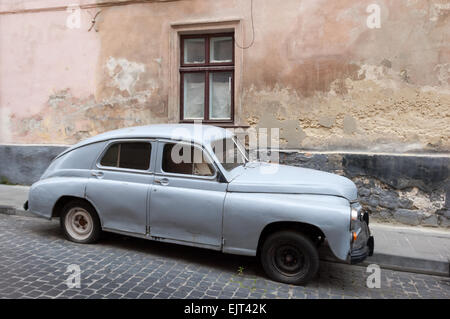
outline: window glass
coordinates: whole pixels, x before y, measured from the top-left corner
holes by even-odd
[[[233,42],[232,37],[229,36],[225,37],[214,37],[210,39],[210,63],[221,63],[232,62],[233,50]]]
[[[196,63],[205,63],[205,39],[203,38],[192,39],[186,38],[188,39],[184,39],[184,62],[185,64]]]
[[[147,170],[150,165],[151,148],[151,144],[147,142],[127,142],[125,143],[117,143],[112,145],[107,151],[103,157],[100,163],[103,166],[143,170]]]
[[[247,162],[247,160],[242,152],[243,150],[239,148],[234,139],[230,138],[218,140],[212,142],[211,146],[215,155],[225,170],[230,171],[237,167],[242,165]]]
[[[210,91],[209,96],[209,106],[210,118],[216,120],[220,120],[231,119],[231,110],[232,76],[232,72],[214,72],[210,74],[209,81],[210,79],[209,88]]]
[[[205,77],[204,73],[198,72],[194,72],[192,73],[186,73],[183,75],[184,81],[183,87],[184,87],[183,97],[184,103],[184,119],[203,119],[204,115],[205,89]]]
[[[118,167],[118,158],[119,144],[114,144],[109,148],[103,157],[100,163],[103,166]]]
[[[119,168],[125,168],[143,170],[147,170],[150,165],[151,143],[136,142],[122,143],[120,149],[120,153]]]
[[[214,170],[201,149],[190,145],[182,144],[166,143],[164,146],[162,164],[162,168],[163,172],[189,175],[204,176],[210,176],[214,175]]]

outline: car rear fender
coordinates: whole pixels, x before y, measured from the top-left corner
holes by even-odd
[[[30,212],[42,217],[49,219],[52,218],[53,209],[57,201],[64,196],[71,196],[81,198],[85,198],[85,190],[88,179],[86,176],[72,177],[54,177],[41,180],[33,184],[30,189],[29,194],[28,204]]]

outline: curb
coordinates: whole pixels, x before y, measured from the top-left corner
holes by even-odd
[[[382,268],[410,272],[441,276],[450,277],[450,261],[446,262],[442,261],[421,259],[402,256],[397,256],[379,253],[374,254],[361,264],[366,266],[372,264],[378,264]]]
[[[374,253],[374,255],[367,258],[364,262],[354,265],[359,266],[368,266],[372,264],[376,264],[382,269],[422,274],[447,277],[450,277],[450,263],[448,262],[421,259],[408,257],[397,256],[385,254]],[[338,260],[332,256],[321,256],[321,260],[329,262],[348,264],[348,263]]]
[[[39,218],[39,217],[27,211],[10,206],[4,206],[0,205],[0,214],[10,215],[21,216],[26,217]]]
[[[358,265],[367,266],[371,264],[376,264],[385,269],[408,272],[441,276],[450,277],[450,259],[448,262],[400,256],[378,253],[374,253],[374,255],[368,258],[363,262]],[[12,215],[35,218],[39,218],[39,217],[27,211],[10,206],[0,206],[0,214]],[[337,263],[348,264],[335,258],[325,241],[323,246],[319,249],[320,259],[325,261]]]
[[[363,266],[367,266],[375,263],[383,269],[431,275],[447,277],[450,277],[450,260],[447,262],[443,261],[431,260],[416,258],[401,256],[378,253],[374,252],[373,256],[369,257],[363,262],[355,265]],[[320,259],[325,261],[346,264],[346,262],[336,259],[328,246],[325,243],[319,250]]]

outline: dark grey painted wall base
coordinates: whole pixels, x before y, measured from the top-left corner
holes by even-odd
[[[357,184],[360,200],[365,208],[370,212],[372,217],[387,222],[395,222],[411,225],[420,225],[436,227],[450,227],[450,157],[446,156],[357,154],[288,152],[279,152],[280,163],[322,170],[342,175],[351,179]],[[29,145],[0,145],[0,182],[16,184],[29,185],[38,180],[55,156],[67,148],[63,146]]]
[[[8,183],[26,185],[30,185],[39,179],[54,158],[60,153],[68,147],[61,146],[30,145],[0,145],[0,183]]]
[[[364,207],[368,210],[375,219],[386,222],[393,222],[410,225],[419,225],[435,227],[450,227],[450,157],[446,156],[408,155],[353,154],[332,154],[293,152],[285,153],[279,153],[281,163],[326,171],[345,176],[353,180],[357,185],[359,198]]]

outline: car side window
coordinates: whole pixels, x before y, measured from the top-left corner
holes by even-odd
[[[163,150],[162,165],[162,170],[165,172],[170,173],[201,176],[214,176],[214,169],[212,165],[208,160],[204,153],[200,148],[185,144],[166,143]]]
[[[122,143],[116,143],[110,146],[108,150],[107,150],[99,163],[103,166],[121,168],[133,169],[140,170],[148,170],[150,166],[151,147],[151,143],[147,142],[124,142]]]

